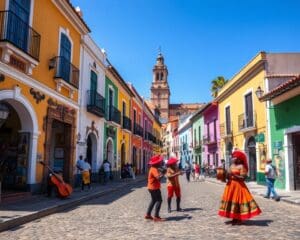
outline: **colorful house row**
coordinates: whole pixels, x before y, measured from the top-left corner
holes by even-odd
[[[264,184],[265,180],[264,171],[267,158],[272,158],[279,174],[276,184],[277,188],[288,190],[300,190],[300,139],[299,117],[300,83],[300,53],[270,53],[260,52],[235,75],[219,92],[214,101],[201,108],[189,118],[189,123],[179,123],[179,137],[183,135],[177,146],[181,149],[181,161],[195,161],[202,165],[217,167],[221,165],[220,159],[225,159],[225,164],[229,167],[231,154],[234,149],[239,149],[247,153],[249,168],[249,180]],[[187,152],[192,156],[184,158]],[[191,137],[184,137],[188,133]]]
[[[68,0],[47,0],[43,1],[25,0],[0,0],[0,7],[0,39],[0,147],[1,151],[0,162],[0,179],[3,194],[15,191],[28,191],[35,192],[45,188],[47,179],[48,171],[40,162],[44,163],[54,169],[62,172],[65,181],[72,183],[77,172],[76,161],[80,155],[89,160],[95,178],[104,160],[110,161],[115,175],[119,177],[122,164],[129,163],[133,164],[137,173],[145,172],[148,159],[152,154],[161,152],[160,131],[160,123],[147,106],[132,85],[126,83],[122,77],[107,59],[105,52],[101,50],[89,35],[90,29],[84,21],[80,12],[75,9]]]

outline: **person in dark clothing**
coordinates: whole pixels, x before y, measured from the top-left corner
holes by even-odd
[[[159,166],[160,167],[163,160],[163,157],[159,155],[152,157],[149,162],[150,167],[148,177],[148,183],[147,187],[149,192],[151,196],[151,200],[148,207],[147,212],[145,216],[145,219],[157,221],[158,222],[166,220],[162,218],[161,218],[159,214],[162,202],[162,197],[160,187],[161,187],[160,180],[163,176],[164,175],[163,173],[159,171]],[[151,215],[151,213],[154,207],[155,205],[155,214],[153,218]]]
[[[186,161],[185,170],[186,174],[186,178],[189,183],[190,181],[191,167],[191,166],[190,162]]]

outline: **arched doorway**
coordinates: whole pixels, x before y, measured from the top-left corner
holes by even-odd
[[[114,160],[113,142],[112,141],[110,138],[107,142],[106,147],[106,155],[107,159],[111,165],[113,167],[111,168],[116,168],[116,162]]]
[[[137,151],[136,147],[133,147],[132,152],[132,162],[133,168],[136,172],[136,169],[138,169],[137,162]]]
[[[97,158],[97,140],[94,134],[92,133],[91,132],[88,136],[87,141],[87,146],[86,157],[88,161],[91,166],[92,170],[95,170]]]
[[[123,167],[126,163],[126,156],[125,145],[126,144],[122,143],[121,148],[121,167]]]
[[[31,141],[32,133],[32,121],[28,115],[28,112],[22,104],[14,100],[9,99],[9,100],[0,101],[1,115],[2,120],[0,127],[0,180],[2,183],[2,190],[4,194],[14,191],[26,191],[29,181],[28,176],[30,176],[31,150],[32,145]],[[3,112],[7,112],[5,120],[3,116]]]
[[[255,139],[252,135],[248,140],[247,146],[247,150],[249,158],[249,168],[250,180],[252,181],[256,181],[257,169],[256,149],[256,144]]]

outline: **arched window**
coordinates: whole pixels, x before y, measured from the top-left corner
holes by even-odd
[[[160,80],[162,81],[164,77],[164,74],[162,72],[160,75]]]
[[[156,73],[156,81],[159,81],[159,73]]]

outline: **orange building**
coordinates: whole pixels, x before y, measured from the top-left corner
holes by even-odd
[[[20,191],[39,191],[47,178],[48,170],[37,162],[42,161],[54,169],[62,171],[64,179],[68,182],[72,182],[73,178],[75,156],[77,115],[78,107],[79,69],[80,64],[81,36],[88,33],[89,29],[82,19],[68,0],[45,0],[41,1],[25,0],[0,0],[1,13],[0,22],[1,26],[0,45],[0,148],[2,153],[0,157],[1,169],[1,182],[4,195],[9,192]]]

